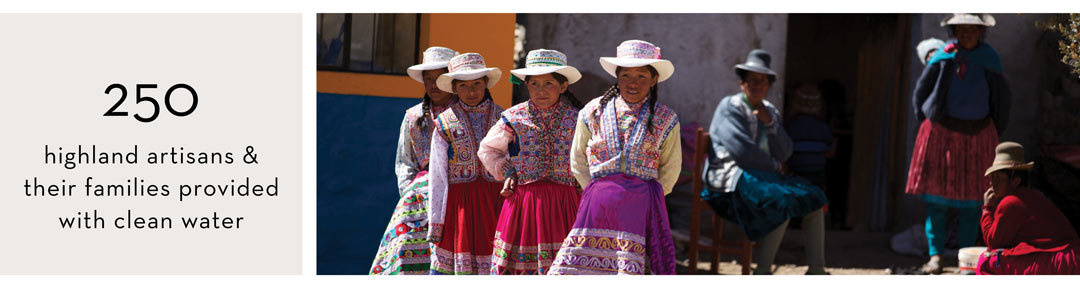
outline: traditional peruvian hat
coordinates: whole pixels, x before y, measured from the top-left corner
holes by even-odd
[[[565,54],[555,50],[537,49],[529,52],[526,57],[526,63],[525,68],[515,69],[509,71],[516,77],[523,80],[528,76],[542,75],[552,73],[557,73],[567,78],[568,84],[572,84],[581,78],[580,72],[574,67],[567,65],[567,58]]]
[[[734,70],[736,74],[741,76],[743,74],[747,71],[765,74],[769,77],[770,82],[775,81],[777,75],[771,68],[771,54],[762,49],[753,49],[748,55],[745,63],[735,65]]]
[[[958,13],[956,13],[952,16],[941,21],[940,26],[944,27],[948,25],[963,25],[967,24],[974,25],[979,25],[987,27],[994,27],[997,21],[989,14]]]
[[[423,59],[421,64],[410,66],[407,70],[408,75],[416,81],[423,83],[423,71],[447,68],[449,60],[459,53],[449,48],[433,46],[423,52]]]
[[[651,43],[640,40],[628,40],[621,43],[617,48],[617,57],[601,57],[599,60],[604,70],[614,77],[618,77],[615,72],[617,67],[638,67],[650,65],[659,73],[657,82],[663,82],[673,74],[674,68],[672,64],[669,60],[660,59],[661,55],[660,48]]]
[[[1030,162],[1024,163],[1024,151],[1022,145],[1014,142],[1002,142],[996,148],[996,155],[992,165],[985,172],[984,176],[988,176],[993,172],[1004,169],[1027,170],[1031,170],[1035,162]]]
[[[929,38],[922,41],[918,44],[916,48],[919,59],[923,65],[926,65],[926,56],[933,50],[941,50],[945,47],[945,42],[939,39],[935,38]]]
[[[437,86],[440,90],[453,93],[452,84],[452,80],[474,80],[488,75],[487,88],[493,88],[501,77],[501,71],[498,67],[487,68],[484,59],[479,53],[466,53],[452,57],[448,64],[449,72],[445,74],[440,75],[436,82]]]

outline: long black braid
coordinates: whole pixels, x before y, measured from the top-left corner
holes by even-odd
[[[649,110],[646,126],[646,132],[651,131],[651,123],[658,100],[658,83],[650,88],[649,97],[646,104]],[[599,104],[599,108],[594,111],[594,116],[599,117],[603,110],[603,107],[615,97],[619,95],[618,83],[616,83],[603,94]],[[656,69],[651,66],[643,66],[648,69],[653,77],[657,77],[658,73]],[[618,75],[622,67],[618,66],[615,74]]]
[[[646,123],[646,135],[652,128],[651,124],[657,103],[658,97],[658,85],[654,85],[650,90],[650,95],[647,103],[646,104],[649,109],[649,114],[648,119]]]
[[[598,108],[593,112],[594,116],[598,118],[602,115],[602,111],[603,111],[606,104],[619,95],[620,91],[619,92],[618,84],[616,83],[602,94],[601,97]]]
[[[432,101],[429,95],[425,92],[423,99],[422,105],[423,115],[421,119],[418,119],[414,125],[423,132],[427,127],[427,122],[431,117],[430,107]]]
[[[429,95],[425,92],[423,99],[422,105],[423,115],[421,119],[414,125],[422,131],[427,129],[427,123],[430,118],[431,120],[431,107],[432,101]],[[438,75],[444,74],[448,72],[447,68],[442,68]],[[421,73],[423,74],[429,70],[427,70]],[[449,97],[453,97],[452,95]]]

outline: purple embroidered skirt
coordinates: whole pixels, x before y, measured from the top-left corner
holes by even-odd
[[[600,274],[675,274],[675,254],[662,187],[654,180],[647,181],[623,174],[612,174],[593,181],[584,190],[575,223],[564,241],[548,274],[577,274],[581,275]]]

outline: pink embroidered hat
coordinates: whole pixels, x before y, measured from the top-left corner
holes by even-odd
[[[421,64],[414,65],[408,68],[407,72],[410,77],[419,82],[423,83],[423,71],[447,68],[450,59],[459,53],[449,48],[433,46],[423,52],[423,59]]]
[[[617,57],[601,57],[599,60],[604,70],[614,77],[618,77],[615,72],[617,67],[639,67],[649,65],[653,67],[659,73],[657,82],[663,82],[673,74],[674,68],[673,64],[668,60],[660,59],[661,55],[660,48],[651,43],[640,40],[628,40],[621,43],[617,48]]]
[[[479,53],[466,53],[452,57],[448,66],[449,72],[439,76],[436,82],[439,89],[448,92],[453,93],[452,84],[452,80],[474,80],[488,75],[487,88],[493,88],[501,77],[501,70],[496,67],[487,68],[484,59]]]
[[[555,50],[538,49],[530,51],[527,55],[525,68],[516,69],[509,71],[516,77],[523,80],[528,76],[542,75],[552,73],[557,73],[567,78],[568,84],[572,84],[577,81],[582,77],[579,71],[574,67],[567,65],[566,54]]]

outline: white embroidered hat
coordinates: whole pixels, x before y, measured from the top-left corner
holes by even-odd
[[[948,25],[966,25],[964,24],[977,25],[991,27],[995,26],[996,20],[989,14],[960,13],[954,13],[953,16],[941,21],[940,26],[944,27]]]
[[[572,84],[579,80],[582,76],[578,70],[574,67],[567,65],[567,58],[565,54],[555,50],[537,49],[529,52],[526,57],[526,68],[515,69],[510,71],[516,77],[523,80],[528,76],[542,75],[552,73],[557,73],[567,78],[568,84]]]
[[[433,46],[423,51],[423,59],[421,64],[410,66],[407,70],[408,75],[416,81],[423,83],[423,71],[447,68],[450,59],[459,53],[449,48]]]
[[[617,57],[601,57],[599,60],[604,70],[614,77],[618,77],[615,72],[617,67],[640,67],[648,65],[653,67],[659,73],[657,83],[667,80],[673,74],[674,68],[673,64],[668,60],[660,59],[661,55],[660,48],[651,43],[640,40],[628,40],[621,43],[617,48]]]
[[[449,72],[445,74],[440,75],[436,82],[439,89],[448,92],[453,93],[452,84],[452,80],[473,80],[488,76],[487,88],[493,88],[501,77],[501,70],[496,67],[487,68],[483,56],[477,53],[466,53],[452,57],[448,64]]]

